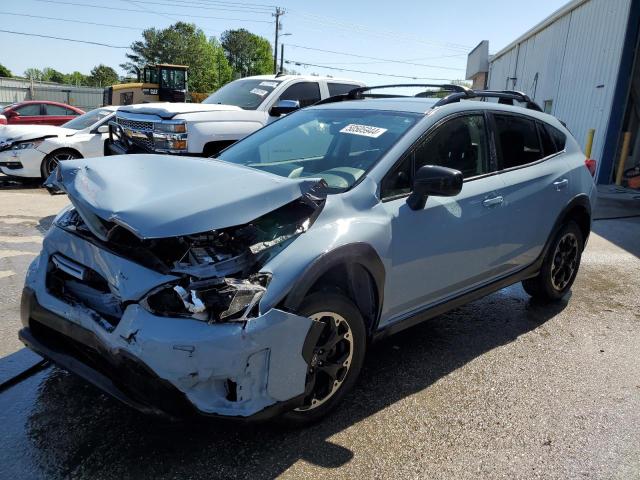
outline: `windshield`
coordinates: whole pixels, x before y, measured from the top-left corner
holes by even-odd
[[[10,104],[3,107],[2,108],[0,111],[0,112],[4,112],[17,105],[16,103],[12,103],[14,104]]]
[[[106,117],[113,113],[113,111],[106,109],[96,109],[81,115],[66,123],[61,126],[68,129],[81,130],[89,127],[102,120]]]
[[[290,178],[323,178],[332,192],[344,191],[356,183],[419,119],[420,115],[413,113],[366,110],[312,109],[299,111],[269,125],[223,151],[219,156],[221,160],[254,168]]]
[[[245,80],[237,80],[224,86],[204,100],[202,103],[211,104],[220,104],[237,106],[247,110],[253,110],[257,109],[278,85],[281,81],[273,80],[249,79]]]

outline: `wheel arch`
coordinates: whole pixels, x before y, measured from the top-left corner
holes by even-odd
[[[72,153],[78,156],[78,158],[84,158],[81,152],[76,149],[72,147],[65,146],[63,147],[55,148],[44,156],[40,164],[40,170],[42,178],[46,179],[48,175],[45,171],[45,165],[49,158],[53,155],[60,152],[67,151]]]
[[[320,256],[310,264],[296,281],[295,285],[281,302],[283,308],[290,311],[296,311],[301,305],[303,300],[308,294],[325,289],[337,289],[352,300],[363,316],[369,336],[376,330],[383,302],[384,294],[385,270],[382,261],[373,247],[365,243],[354,243],[339,247]]]
[[[229,146],[237,142],[239,140],[218,140],[216,141],[211,141],[206,143],[203,148],[202,155],[205,157],[210,157],[217,154]]]
[[[554,227],[552,236],[565,224],[570,221],[574,221],[579,227],[583,236],[583,242],[585,245],[591,231],[592,217],[592,211],[589,197],[585,194],[579,194],[572,199],[564,208],[558,218]]]

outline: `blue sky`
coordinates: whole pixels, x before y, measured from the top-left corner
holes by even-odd
[[[179,20],[194,22],[210,36],[217,36],[226,29],[245,28],[273,41],[274,30],[273,19],[269,12],[277,5],[287,10],[282,20],[285,45],[285,58],[314,64],[383,74],[378,75],[332,70],[319,67],[292,66],[302,73],[315,73],[359,79],[370,84],[403,81],[387,75],[410,76],[433,79],[463,79],[467,52],[481,40],[488,39],[493,54],[567,2],[563,0],[492,0],[485,2],[466,0],[445,1],[437,0],[351,1],[327,0],[310,2],[287,0],[251,0],[0,0],[0,29],[85,40],[125,47],[140,37],[142,28],[165,27]],[[0,32],[0,62],[19,75],[28,67],[43,68],[49,66],[66,73],[77,70],[87,74],[93,66],[102,63],[112,66],[122,73],[117,65],[123,62],[126,50],[9,34]],[[8,13],[117,25],[122,28],[108,27],[13,15]],[[372,59],[317,51],[312,48],[376,58]],[[401,60],[412,64],[384,62],[377,59]]]

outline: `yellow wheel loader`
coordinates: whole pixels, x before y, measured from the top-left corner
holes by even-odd
[[[161,101],[170,102],[185,102],[188,94],[188,66],[166,64],[146,65],[142,72],[138,71],[137,82],[118,84],[105,88],[104,93],[103,104],[117,106]]]

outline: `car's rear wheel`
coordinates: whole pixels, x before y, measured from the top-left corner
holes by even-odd
[[[366,328],[359,310],[347,297],[339,293],[317,292],[307,297],[299,310],[299,314],[323,323],[324,327],[314,347],[306,379],[306,392],[303,405],[285,414],[283,418],[288,424],[301,426],[317,421],[332,410],[355,384],[364,360],[366,347]]]
[[[584,246],[584,241],[582,233],[578,225],[571,220],[555,236],[544,260],[539,274],[535,277],[522,281],[523,287],[528,294],[539,300],[547,302],[559,300],[568,293],[577,275]]]
[[[45,180],[58,165],[62,161],[77,159],[82,157],[76,152],[72,150],[66,149],[62,149],[49,153],[43,160],[41,166],[41,170],[42,176]]]

